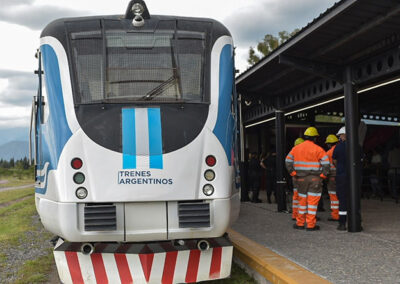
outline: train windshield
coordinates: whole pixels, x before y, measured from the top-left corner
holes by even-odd
[[[205,34],[201,32],[194,32],[174,30],[157,30],[149,32],[127,32],[123,30],[93,31],[75,32],[70,34],[72,51],[73,67],[76,81],[75,96],[76,102],[82,104],[104,102],[126,102],[133,101],[158,102],[204,102],[203,88],[204,72]]]

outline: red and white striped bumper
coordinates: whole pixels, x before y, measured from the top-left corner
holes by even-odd
[[[65,242],[55,247],[54,254],[59,276],[62,283],[156,283],[168,284],[173,283],[192,283],[202,281],[225,278],[230,276],[233,246],[226,237],[208,239],[211,248],[203,252],[197,249],[195,240],[189,240],[182,246],[175,246],[170,242],[149,243],[145,244],[131,243],[120,244],[112,243],[95,243],[95,251],[90,255],[85,255],[80,252],[81,243],[71,243]]]

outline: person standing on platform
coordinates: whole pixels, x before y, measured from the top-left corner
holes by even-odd
[[[266,175],[265,179],[266,185],[267,201],[268,203],[272,203],[271,198],[273,192],[275,199],[276,202],[276,154],[275,152],[271,152],[265,157],[260,161],[260,165],[265,171]]]
[[[305,141],[302,143],[294,147],[286,157],[286,166],[290,175],[295,178],[295,183],[297,184],[299,200],[299,208],[295,223],[292,228],[299,229],[304,229],[306,222],[308,231],[313,231],[321,229],[316,223],[316,216],[318,203],[322,192],[322,179],[326,179],[329,173],[330,165],[327,153],[319,146],[315,144],[316,138],[320,135],[315,127],[308,127],[304,133]]]
[[[298,212],[299,204],[298,190],[296,181],[295,177],[292,177],[293,190],[292,205],[292,220],[296,220]],[[300,137],[296,139],[294,143],[294,147],[304,142],[304,139]]]
[[[252,192],[252,197],[251,202],[256,203],[261,203],[262,201],[258,198],[259,194],[260,187],[261,171],[258,158],[256,153],[251,153],[249,158],[248,175],[249,179],[250,189]]]
[[[336,168],[333,162],[332,158],[333,152],[336,146],[339,141],[337,137],[333,134],[329,134],[331,135],[328,135],[325,142],[327,145],[329,149],[327,152],[329,158],[330,164],[330,171],[327,180],[327,188],[330,199],[331,211],[331,217],[327,219],[329,220],[327,221],[339,221],[339,202],[338,198],[336,194]]]
[[[348,229],[346,227],[347,217],[347,201],[348,185],[349,183],[347,175],[346,166],[346,134],[344,126],[338,131],[337,136],[339,136],[340,143],[337,144],[333,152],[332,157],[333,162],[336,168],[336,190],[337,196],[339,200],[339,225],[336,230],[344,231]]]

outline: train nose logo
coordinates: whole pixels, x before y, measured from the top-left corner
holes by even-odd
[[[161,115],[160,108],[124,108],[122,111],[122,163],[123,169],[141,169],[145,168],[156,169],[163,169]]]

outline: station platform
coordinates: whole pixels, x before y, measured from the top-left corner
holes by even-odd
[[[329,217],[329,209],[324,212],[318,212],[317,216],[322,219],[316,223],[321,227],[320,231],[314,231],[296,230],[292,228],[295,221],[291,221],[291,214],[276,212],[277,204],[241,202],[240,217],[232,227],[230,234],[235,247],[234,255],[261,275],[271,283],[400,283],[400,219],[400,205],[388,198],[382,201],[373,199],[362,199],[361,203],[363,232],[357,233],[350,233],[336,230],[337,222],[326,221]],[[324,199],[325,209],[329,208],[329,200]]]

